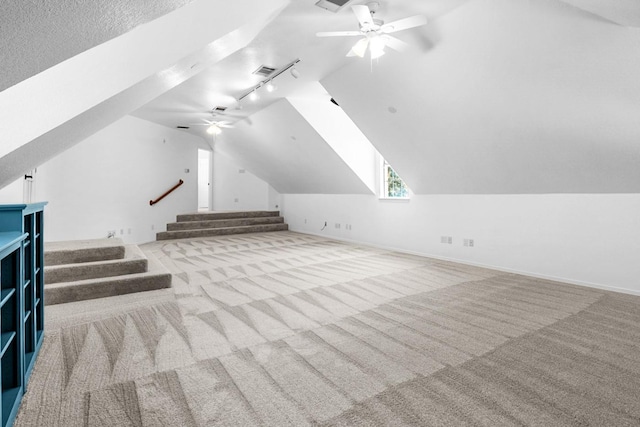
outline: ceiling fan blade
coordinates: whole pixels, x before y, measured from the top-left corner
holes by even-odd
[[[384,33],[391,33],[408,29],[427,24],[427,18],[421,15],[417,15],[410,17],[391,22],[386,24],[381,27],[381,31]]]
[[[345,36],[359,36],[363,34],[359,31],[336,31],[334,32],[320,32],[316,33],[317,38],[318,37],[326,37]]]
[[[357,56],[362,58],[365,54],[369,43],[369,38],[363,38],[356,43],[347,54],[348,57]]]
[[[351,7],[359,22],[362,27],[369,27],[373,25],[373,19],[370,12],[369,8],[365,5],[353,5]]]
[[[399,39],[395,37],[387,35],[381,35],[383,36],[379,36],[384,40],[386,46],[387,46],[397,51],[403,52],[410,48],[410,45]]]

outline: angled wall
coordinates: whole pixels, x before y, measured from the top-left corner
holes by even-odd
[[[367,60],[357,60],[321,81],[324,86],[378,150],[393,166],[416,194],[584,193],[631,193],[640,191],[640,123],[639,119],[640,87],[637,83],[637,72],[640,68],[640,31],[623,27],[561,2],[517,0],[472,0],[447,15],[412,34],[427,34],[432,43],[431,49],[424,49],[417,37],[413,42],[417,49],[402,54],[391,51],[372,64]]]
[[[262,180],[268,183],[279,193],[367,194],[372,192],[353,171],[286,99],[281,99],[268,107],[235,124],[236,129],[227,129],[215,140],[215,150],[233,158]]]

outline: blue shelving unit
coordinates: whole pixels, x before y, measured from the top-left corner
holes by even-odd
[[[44,336],[44,223],[43,210],[46,202],[32,204],[0,205],[0,347],[0,382],[2,398],[2,405],[0,409],[2,427],[12,425],[24,393]]]

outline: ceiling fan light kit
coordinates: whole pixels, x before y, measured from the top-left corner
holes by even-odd
[[[217,124],[213,124],[207,128],[206,132],[211,135],[217,135],[221,133],[222,132],[221,128],[216,125]]]
[[[373,17],[380,6],[378,2],[371,2],[366,5],[353,5],[351,8],[357,19],[359,24],[359,31],[351,31],[320,32],[316,34],[319,37],[362,36],[346,55],[351,56],[365,57],[368,48],[372,60],[385,54],[385,46],[397,51],[404,51],[410,46],[403,41],[388,34],[424,25],[428,22],[423,15],[418,15],[402,19],[385,24],[383,20]]]

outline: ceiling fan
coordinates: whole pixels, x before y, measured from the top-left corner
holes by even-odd
[[[223,128],[232,128],[234,127],[230,122],[226,121],[218,121],[213,119],[211,120],[206,120],[200,123],[193,123],[189,126],[207,126],[206,133],[213,135],[217,135],[221,133]]]
[[[403,41],[388,34],[424,25],[427,23],[427,19],[421,15],[412,16],[385,24],[382,20],[374,17],[379,6],[379,2],[371,2],[364,5],[353,5],[351,7],[359,22],[360,29],[356,31],[319,32],[315,35],[322,37],[347,36],[365,36],[352,47],[346,56],[353,56],[364,57],[368,47],[373,60],[385,54],[384,49],[387,46],[398,51],[404,51],[410,46]]]

